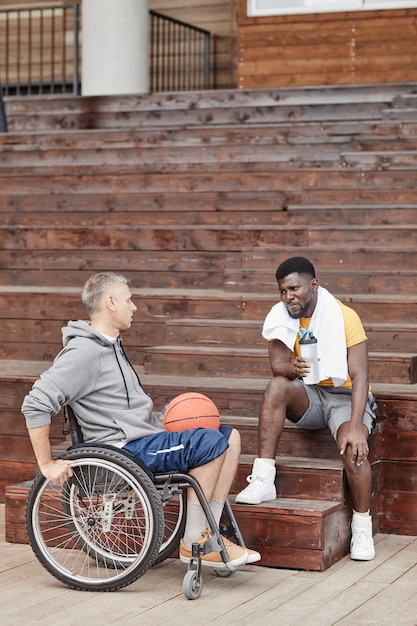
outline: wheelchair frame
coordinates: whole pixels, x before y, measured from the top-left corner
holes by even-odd
[[[113,591],[129,585],[140,577],[153,565],[166,559],[176,551],[184,532],[186,511],[186,489],[190,487],[194,490],[206,516],[212,535],[208,542],[192,544],[192,557],[183,580],[183,593],[189,599],[198,599],[202,590],[202,556],[209,552],[219,551],[224,565],[214,572],[222,578],[234,573],[221,535],[235,538],[240,547],[245,545],[230,504],[226,499],[224,510],[229,524],[218,527],[199,482],[191,475],[175,472],[153,475],[146,466],[126,451],[102,444],[84,444],[78,420],[70,406],[64,408],[64,434],[70,434],[73,443],[60,458],[70,460],[74,475],[62,485],[52,485],[40,472],[36,477],[27,498],[25,520],[30,544],[39,561],[57,579],[74,589],[90,591]]]

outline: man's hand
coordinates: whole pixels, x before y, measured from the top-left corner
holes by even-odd
[[[40,466],[40,470],[44,477],[48,479],[51,483],[56,484],[64,484],[66,480],[72,476],[73,474],[70,461],[60,459],[52,460],[45,464]]]
[[[367,458],[369,451],[367,439],[362,425],[353,425],[352,422],[347,422],[340,427],[341,432],[339,433],[338,442],[340,455],[344,455],[350,448],[351,454],[351,463],[356,464],[358,466],[362,465]]]
[[[311,366],[308,361],[304,358],[300,356],[297,356],[293,361],[294,372],[295,372],[297,378],[303,377],[302,378],[306,377],[310,374],[311,370]]]

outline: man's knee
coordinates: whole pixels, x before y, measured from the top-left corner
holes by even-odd
[[[276,376],[269,381],[264,393],[264,398],[275,398],[273,399],[285,398],[289,390],[292,386],[294,382],[282,376]]]
[[[240,433],[237,429],[233,428],[233,429],[230,436],[228,440],[230,450],[240,453],[241,447],[241,438]]]
[[[297,379],[293,380],[280,376],[271,379],[268,384],[264,393],[262,405],[261,409],[261,413],[265,411],[280,409],[284,410],[290,419],[299,419],[308,408],[308,397],[303,386]]]

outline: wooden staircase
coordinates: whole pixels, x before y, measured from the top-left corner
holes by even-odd
[[[113,269],[130,277],[138,311],[124,342],[158,411],[176,394],[188,389],[206,393],[218,404],[223,421],[235,425],[242,434],[242,459],[232,493],[243,487],[257,449],[257,415],[269,372],[267,352],[260,332],[265,315],[278,298],[274,275],[277,265],[290,255],[306,255],[315,263],[320,282],[362,316],[369,340],[371,381],[380,405],[379,427],[371,442],[374,531],[417,534],[416,416],[417,400],[417,305],[416,286],[417,203],[415,193],[417,174],[417,84],[346,87],[188,93],[115,98],[72,98],[62,97],[9,99],[6,103],[10,133],[0,136],[0,205],[3,219],[0,228],[0,383],[2,408],[0,465],[2,472],[0,483],[6,498],[7,536],[10,541],[24,541],[23,502],[35,465],[20,410],[22,398],[61,347],[60,328],[70,319],[86,317],[79,295],[83,281],[95,271]],[[263,565],[323,570],[347,553],[351,511],[340,459],[328,432],[306,433],[287,423],[277,454],[277,501],[257,507],[233,505],[248,545],[261,550]],[[58,418],[53,427],[54,445],[63,441]]]

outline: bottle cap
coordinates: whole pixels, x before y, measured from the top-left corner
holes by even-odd
[[[299,342],[299,344],[304,344],[302,345],[317,343],[317,339],[316,339],[311,331],[300,329],[299,332],[300,337]]]

